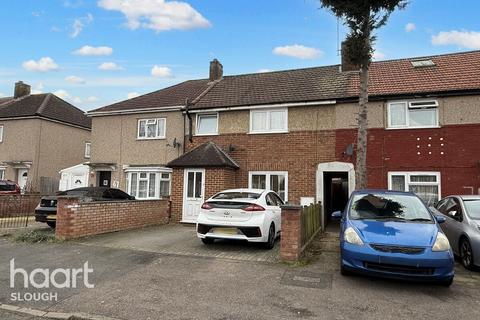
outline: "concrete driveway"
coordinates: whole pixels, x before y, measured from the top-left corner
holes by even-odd
[[[165,254],[198,257],[223,258],[236,260],[266,262],[277,262],[279,257],[279,250],[280,242],[278,239],[274,249],[270,250],[265,250],[260,244],[237,241],[216,240],[214,244],[210,245],[205,245],[197,238],[194,225],[187,225],[173,224],[169,225],[151,227],[129,231],[106,234],[80,240],[78,242],[85,245],[137,250],[142,251]]]

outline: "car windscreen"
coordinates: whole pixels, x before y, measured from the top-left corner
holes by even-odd
[[[350,219],[356,219],[389,220],[402,221],[433,222],[432,218],[428,210],[419,198],[408,195],[386,194],[360,194],[354,196],[350,205]]]
[[[257,193],[249,192],[221,192],[214,196],[213,199],[223,200],[244,199],[257,199],[259,198],[261,194]]]
[[[464,200],[465,207],[468,215],[473,219],[480,220],[480,200],[476,199],[471,199],[473,200]]]

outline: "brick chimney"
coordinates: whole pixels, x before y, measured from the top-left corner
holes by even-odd
[[[22,82],[23,81],[19,81],[15,83],[14,95],[14,99],[17,99],[26,96],[30,95],[31,91],[31,86]]]
[[[215,59],[210,62],[210,73],[209,77],[210,81],[220,80],[223,76],[223,65],[216,59]]]
[[[354,71],[358,71],[360,70],[360,66],[357,65],[352,62],[348,57],[346,53],[346,43],[344,42],[342,42],[341,47],[341,71],[343,72]]]

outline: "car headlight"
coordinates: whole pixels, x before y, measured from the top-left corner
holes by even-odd
[[[357,245],[361,245],[360,246],[364,244],[360,237],[357,233],[352,227],[349,227],[345,230],[344,235],[344,240],[348,243]]]
[[[437,236],[435,242],[432,248],[432,251],[446,251],[450,250],[450,246],[449,242],[447,238],[443,233],[439,232],[438,231]]]

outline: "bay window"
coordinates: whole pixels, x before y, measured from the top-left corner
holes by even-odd
[[[429,207],[439,200],[441,196],[440,173],[438,172],[388,172],[388,186],[389,190],[400,191],[408,191],[413,192],[423,200]]]
[[[388,128],[394,129],[395,128],[399,129],[404,128],[420,128],[437,127],[439,126],[438,113],[438,102],[434,99],[429,101],[415,101],[405,102],[407,101],[392,102],[388,104]]]
[[[126,178],[127,183],[126,184],[127,193],[139,199],[158,199],[170,196],[170,192],[171,172],[163,172],[159,170],[137,169],[138,171],[131,169],[127,169]]]
[[[250,110],[250,133],[279,133],[288,131],[288,113],[287,108],[282,108],[278,109],[268,109]]]
[[[251,171],[253,172],[249,172],[249,188],[260,189],[266,189],[275,191],[282,199],[282,200],[286,202],[288,198],[288,172],[281,172],[277,171],[267,172]]]
[[[138,120],[138,128],[137,139],[165,139],[166,135],[166,118],[159,118],[157,119],[142,119]]]

